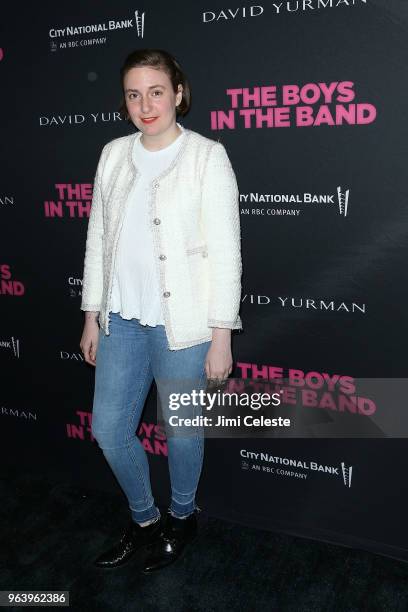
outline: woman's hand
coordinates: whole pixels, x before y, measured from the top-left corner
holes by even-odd
[[[96,357],[99,335],[99,327],[97,319],[98,313],[85,312],[85,322],[83,332],[80,343],[81,350],[84,356],[85,362],[93,366],[96,366]]]
[[[205,360],[205,369],[208,380],[209,379],[225,380],[231,372],[233,363],[231,349],[231,330],[229,329],[213,328],[213,334],[212,341]]]

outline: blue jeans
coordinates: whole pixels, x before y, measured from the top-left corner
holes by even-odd
[[[184,436],[179,426],[177,433],[169,426],[169,417],[176,414],[187,418],[201,415],[201,406],[185,406],[175,411],[169,409],[168,395],[172,392],[189,392],[193,389],[203,389],[206,383],[205,358],[211,343],[207,342],[183,349],[173,351],[168,348],[164,325],[144,326],[137,319],[125,320],[117,313],[110,312],[110,334],[106,335],[100,328],[96,359],[95,384],[92,421],[92,432],[128,500],[133,521],[141,523],[161,515],[155,504],[151,489],[149,466],[145,449],[136,434],[146,398],[154,379],[156,383],[167,435],[168,461],[172,494],[170,508],[171,515],[182,518],[187,516],[196,510],[195,495],[203,464],[204,442],[203,428],[199,426],[185,428]]]

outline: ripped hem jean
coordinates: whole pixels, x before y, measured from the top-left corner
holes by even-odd
[[[147,521],[161,515],[152,495],[149,467],[146,451],[136,434],[147,395],[154,379],[157,386],[167,438],[168,460],[171,488],[170,514],[179,518],[185,518],[197,509],[195,496],[202,468],[204,448],[204,435],[202,427],[174,428],[169,426],[169,417],[175,413],[169,409],[169,393],[187,393],[194,389],[203,389],[206,382],[205,358],[211,343],[207,342],[175,351],[169,349],[164,325],[153,326],[141,325],[137,319],[123,320],[119,314],[110,312],[110,334],[106,335],[100,328],[96,358],[95,381],[92,420],[92,434],[97,441],[105,457],[127,498],[133,520],[138,523]],[[182,406],[182,417],[192,418],[201,414],[201,406]]]

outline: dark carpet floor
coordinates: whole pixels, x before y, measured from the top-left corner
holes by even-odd
[[[177,563],[150,576],[141,574],[138,560],[131,560],[127,566],[113,570],[99,570],[92,565],[93,559],[116,539],[128,519],[128,513],[122,499],[112,494],[89,490],[69,484],[58,484],[44,477],[16,473],[0,480],[0,533],[1,557],[0,590],[68,590],[70,594],[70,609],[77,611],[198,612],[225,611],[266,612],[375,611],[400,612],[408,610],[408,564],[369,553],[228,523],[200,514],[200,536]]]

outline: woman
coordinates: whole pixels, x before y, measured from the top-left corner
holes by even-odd
[[[144,563],[144,571],[149,572],[175,561],[197,532],[197,508],[195,495],[203,463],[203,430],[199,427],[169,426],[169,395],[203,388],[207,380],[224,380],[232,372],[231,329],[243,329],[239,311],[241,287],[240,221],[236,178],[223,144],[183,127],[175,118],[188,112],[190,104],[190,88],[178,62],[168,53],[159,49],[142,49],[129,54],[121,70],[123,93],[123,115],[137,128],[138,132],[111,141],[103,148],[97,169],[86,243],[81,310],[85,310],[85,323],[80,345],[87,363],[96,365],[92,431],[129,502],[131,519],[119,542],[95,561],[97,567],[115,567],[121,565],[143,546],[152,545]],[[136,433],[147,394],[154,379],[157,385],[168,442],[168,460],[172,494],[170,506],[163,520],[152,496],[147,457]],[[187,418],[201,414],[201,407],[190,405],[179,409],[179,416]]]

